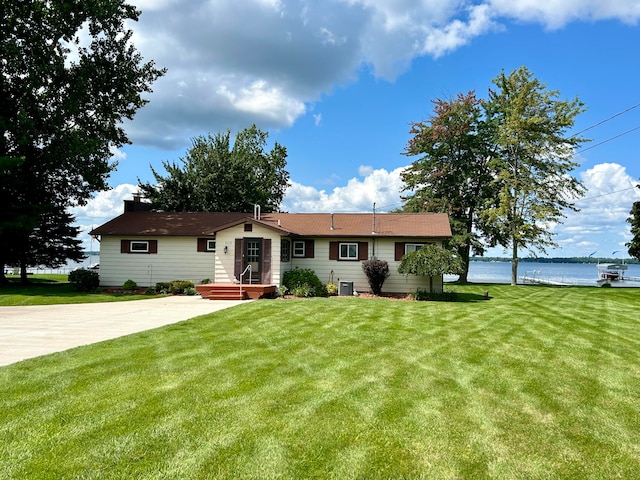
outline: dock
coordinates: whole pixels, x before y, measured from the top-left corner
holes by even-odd
[[[572,284],[561,281],[553,279],[547,277],[543,277],[539,276],[539,271],[535,270],[532,272],[527,272],[522,276],[520,277],[523,283],[529,283],[546,285],[561,286],[569,286]]]

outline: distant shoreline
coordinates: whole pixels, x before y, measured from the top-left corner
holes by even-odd
[[[527,257],[525,258],[519,258],[519,263],[585,263],[589,264],[610,263],[639,264],[638,259],[632,258],[624,258],[586,257],[547,257],[535,258]],[[483,257],[475,256],[470,258],[470,261],[475,262],[511,262],[511,258],[505,257]]]

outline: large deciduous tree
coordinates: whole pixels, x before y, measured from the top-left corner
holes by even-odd
[[[453,236],[447,245],[458,253],[464,265],[459,278],[459,282],[466,283],[468,274],[470,253],[483,254],[483,244],[479,239],[481,232],[477,224],[478,213],[487,200],[493,197],[489,162],[494,150],[491,127],[484,119],[482,104],[472,91],[465,95],[461,94],[450,100],[438,99],[434,101],[434,114],[426,121],[413,123],[410,132],[413,136],[406,147],[405,154],[411,156],[419,156],[401,175],[405,191],[412,192],[404,198],[403,210],[440,212],[449,213]]]
[[[124,23],[137,20],[140,12],[123,0],[106,0],[102,1],[0,0],[0,147],[0,181],[2,208],[0,219],[0,265],[5,265],[8,252],[20,260],[21,267],[34,262],[29,256],[38,252],[37,258],[50,264],[64,262],[64,257],[74,258],[80,250],[79,244],[69,243],[64,239],[74,232],[66,228],[51,228],[53,222],[63,222],[68,228],[73,219],[61,213],[67,207],[85,203],[93,192],[107,188],[106,180],[114,165],[110,161],[112,150],[129,142],[121,122],[132,117],[147,101],[142,96],[164,71],[145,61],[131,43],[132,32]],[[42,250],[30,248],[34,243],[47,241],[37,235],[44,232],[57,237],[68,246],[49,257]]]
[[[215,212],[251,212],[256,204],[265,212],[273,212],[278,210],[289,182],[289,173],[285,170],[287,153],[285,148],[276,142],[269,152],[266,148],[268,134],[263,132],[254,125],[237,133],[232,146],[229,132],[205,136],[199,136],[193,139],[191,147],[179,164],[172,162],[162,162],[168,175],[162,176],[152,166],[152,172],[155,178],[155,184],[138,182],[142,192],[151,202],[151,208],[168,211]]]
[[[568,134],[568,130],[574,125],[575,117],[584,110],[583,105],[577,98],[572,100],[559,100],[559,92],[547,89],[527,68],[522,67],[507,75],[502,71],[493,81],[497,88],[489,91],[489,97],[485,104],[487,120],[492,126],[496,151],[489,164],[495,178],[492,183],[498,190],[496,203],[481,211],[482,220],[501,233],[500,242],[505,248],[512,247],[512,285],[517,284],[518,253],[521,248],[536,249],[544,253],[546,247],[555,246],[548,226],[561,221],[564,209],[575,210],[574,202],[583,192],[582,184],[569,174],[578,164],[573,161],[575,148],[586,140]]]
[[[630,230],[633,237],[632,237],[631,241],[626,243],[625,246],[627,246],[629,255],[635,258],[640,260],[640,202],[633,202],[632,208],[630,212],[630,217],[626,220],[632,225]]]

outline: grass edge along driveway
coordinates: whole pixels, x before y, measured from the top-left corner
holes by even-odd
[[[489,287],[492,300],[446,303],[347,298],[259,301],[159,329],[0,368],[0,478],[593,478],[634,478],[640,471],[640,342],[638,290],[625,289],[519,287],[478,285],[454,288],[473,300]]]

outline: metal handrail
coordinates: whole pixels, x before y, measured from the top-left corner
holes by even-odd
[[[252,284],[251,277],[251,264],[248,264],[246,268],[244,270],[240,275],[240,298],[242,298],[242,292],[243,278],[246,272],[249,271],[249,282],[250,286]]]

